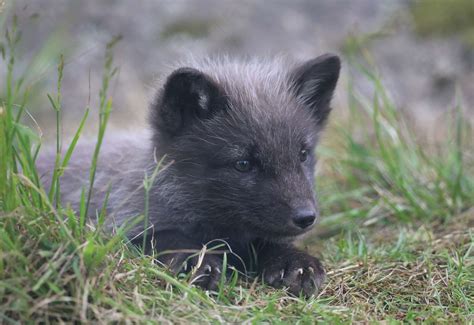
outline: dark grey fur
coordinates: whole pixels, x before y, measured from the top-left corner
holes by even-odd
[[[190,60],[173,71],[162,84],[151,106],[150,115],[152,133],[148,134],[116,135],[105,141],[101,155],[91,208],[91,216],[101,207],[107,188],[111,188],[106,226],[111,230],[142,214],[144,209],[144,193],[142,184],[145,173],[151,175],[156,166],[156,161],[164,155],[166,167],[159,174],[150,195],[149,224],[148,232],[153,238],[152,246],[159,252],[172,251],[159,257],[175,272],[182,270],[184,260],[196,265],[198,259],[189,257],[189,253],[175,251],[182,249],[200,249],[211,240],[224,239],[249,267],[251,257],[248,248],[252,244],[257,254],[257,269],[267,283],[276,287],[288,286],[291,293],[310,295],[316,291],[324,280],[324,270],[317,259],[294,248],[291,243],[294,238],[312,228],[295,224],[297,218],[304,216],[318,216],[313,176],[315,161],[313,150],[330,111],[330,100],[337,82],[340,66],[339,59],[333,55],[326,55],[300,64],[280,58],[268,61],[236,61],[225,58],[201,61]],[[77,208],[81,188],[87,184],[89,164],[93,146],[93,142],[80,145],[62,180],[63,201]],[[204,288],[215,289],[218,282],[222,257],[218,254],[208,254],[197,268],[196,282]],[[139,242],[144,230],[142,222],[131,229],[129,236]],[[52,155],[47,155],[39,161],[40,169],[47,171],[52,163]],[[235,163],[243,160],[248,161],[251,167],[248,171],[237,171]],[[308,156],[304,162],[301,150],[307,150]]]

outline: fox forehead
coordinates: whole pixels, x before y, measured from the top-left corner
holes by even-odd
[[[285,110],[291,107],[294,97],[291,92],[292,82],[290,77],[290,73],[297,64],[284,56],[276,56],[273,58],[262,58],[240,59],[233,58],[226,56],[209,58],[201,58],[189,57],[177,63],[169,69],[174,70],[179,67],[191,67],[211,77],[222,89],[230,101],[238,104],[234,109],[245,108],[249,108],[246,114],[256,114],[256,115],[268,113],[269,112],[258,107],[262,105],[272,106],[274,110]],[[204,96],[200,100],[207,100]]]

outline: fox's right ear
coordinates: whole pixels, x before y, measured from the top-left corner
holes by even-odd
[[[152,105],[151,115],[153,127],[172,135],[177,135],[197,121],[210,118],[216,112],[225,108],[225,97],[223,92],[219,86],[207,75],[193,68],[180,68],[172,73],[167,79],[163,88],[155,99]]]

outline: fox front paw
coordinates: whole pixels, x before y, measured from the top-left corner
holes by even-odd
[[[190,284],[196,285],[204,290],[217,291],[222,274],[222,267],[223,261],[220,256],[209,254],[202,256],[191,256],[188,254],[178,253],[168,257],[166,263],[172,273],[176,275],[183,273],[190,274]]]
[[[317,293],[320,289],[325,279],[325,272],[322,265],[317,258],[302,252],[280,256],[277,256],[267,262],[263,271],[263,281],[273,287],[278,288],[287,288],[288,292],[294,295],[298,295],[302,294],[307,297]]]

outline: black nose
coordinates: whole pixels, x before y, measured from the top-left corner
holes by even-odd
[[[302,209],[298,210],[293,218],[293,222],[299,227],[303,229],[307,228],[313,224],[316,218],[316,214],[314,210],[312,209]]]

